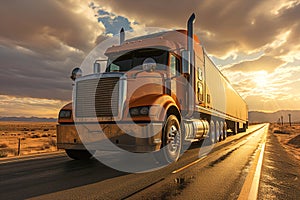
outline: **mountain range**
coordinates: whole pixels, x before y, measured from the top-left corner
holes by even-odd
[[[268,113],[256,111],[250,111],[249,114],[249,122],[251,123],[260,122],[258,123],[265,122],[269,122],[271,123],[278,122],[282,115],[284,123],[288,123],[289,121],[289,114],[291,114],[291,121],[294,122],[300,122],[300,110],[282,110],[280,111],[275,112],[271,113]]]
[[[31,117],[0,117],[0,121],[16,121],[31,122],[56,122],[57,120],[58,119],[52,118],[47,118]]]
[[[292,123],[293,122],[300,122],[300,110],[283,110],[271,113],[270,113],[255,111],[250,111],[249,114],[249,123],[257,123],[268,122],[272,123],[277,122],[281,117],[282,116],[285,123],[289,122],[289,114],[291,114]],[[35,122],[55,122],[58,120],[55,118],[48,118],[30,117],[0,117],[0,121],[16,121]]]

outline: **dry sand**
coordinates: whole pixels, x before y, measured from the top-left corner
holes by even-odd
[[[20,139],[20,155],[36,154],[39,153],[57,151],[56,144],[56,122],[0,122],[0,158],[7,157],[18,156],[18,144]]]
[[[285,124],[282,126],[277,124],[274,124],[270,125],[270,130],[271,128],[272,132],[276,137],[280,143],[285,149],[286,151],[300,162],[300,124],[292,124],[292,126],[288,125],[290,124]]]

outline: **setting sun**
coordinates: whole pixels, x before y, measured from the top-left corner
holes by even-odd
[[[254,81],[256,85],[257,88],[265,88],[268,84],[269,83],[268,78],[268,73],[265,71],[259,71],[256,75],[254,79]]]

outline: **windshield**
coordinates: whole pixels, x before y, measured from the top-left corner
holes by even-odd
[[[157,65],[156,69],[159,70],[166,70],[166,66],[168,62],[168,52],[164,50],[150,48],[152,49],[141,49],[135,50],[115,58],[110,58],[106,72],[125,72],[133,69],[136,70],[142,70],[142,65],[145,59],[150,58],[154,59],[156,61]]]

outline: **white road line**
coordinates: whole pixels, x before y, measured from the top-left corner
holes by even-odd
[[[261,144],[260,145],[258,149],[258,154],[255,155],[254,161],[247,176],[243,186],[239,195],[238,200],[256,200],[258,195],[259,184],[261,173],[262,166],[264,153],[265,148],[266,138],[267,132],[269,128],[268,124],[264,129],[264,133]]]
[[[257,198],[258,191],[260,178],[261,174],[262,165],[264,153],[265,145],[265,143],[263,143],[261,147],[261,150],[258,162],[256,168],[253,180],[249,194],[248,199],[249,200],[256,200]]]

